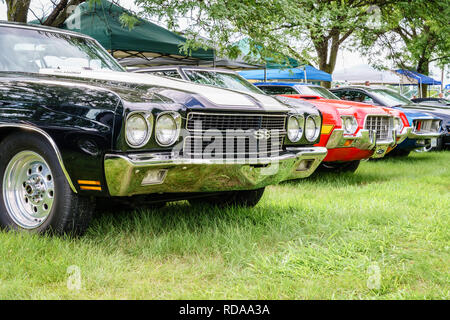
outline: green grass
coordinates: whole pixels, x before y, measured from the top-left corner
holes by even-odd
[[[233,208],[226,209],[191,207],[185,202],[173,203],[161,210],[100,215],[95,218],[85,237],[77,239],[38,236],[21,233],[0,233],[0,299],[70,299],[74,298],[103,299],[304,299],[449,299],[450,179],[450,153],[412,154],[409,158],[363,162],[355,175],[321,175],[268,188],[260,204],[253,209]],[[81,269],[82,287],[80,291],[67,289],[67,267],[75,265]],[[380,286],[369,286],[372,267],[380,269]]]

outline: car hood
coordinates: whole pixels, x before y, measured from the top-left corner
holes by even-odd
[[[435,113],[439,113],[440,112],[443,114],[448,113],[443,109],[428,106],[424,106],[419,104],[409,104],[411,105],[407,105],[397,106],[393,108],[403,111],[408,118],[408,119],[423,118],[432,118],[436,117]]]
[[[195,95],[203,98],[210,102],[212,107],[221,108],[234,108],[238,107],[247,110],[257,110],[271,112],[288,112],[289,108],[272,98],[264,95],[259,95],[258,99],[252,96],[229,90],[196,84],[182,80],[172,79],[146,74],[106,71],[74,70],[41,69],[39,73],[41,75],[54,76],[60,79],[65,78],[80,79],[93,85],[99,82],[105,85],[115,84],[115,86],[122,84],[125,87],[132,85],[136,85],[141,86],[140,90],[146,87],[153,90],[158,89],[158,93],[164,93],[170,98],[176,102],[185,104],[189,107],[186,95],[177,95],[176,92],[181,92]],[[120,89],[116,94],[121,95]]]

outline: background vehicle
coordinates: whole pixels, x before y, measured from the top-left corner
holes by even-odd
[[[409,129],[404,115],[392,113],[386,109],[366,104],[343,101],[321,86],[286,82],[267,82],[254,84],[267,93],[276,94],[299,99],[304,99],[314,104],[322,112],[324,121],[321,139],[318,146],[327,146],[328,154],[321,165],[325,169],[344,171],[355,171],[359,164],[360,160],[372,157],[378,158],[382,157],[399,143],[405,139]]]
[[[374,86],[351,86],[332,89],[331,91],[343,100],[359,101],[377,105],[394,108],[403,111],[408,119],[410,125],[413,129],[409,136],[403,143],[398,145],[392,153],[394,155],[406,156],[414,149],[427,147],[435,148],[439,146],[441,148],[449,143],[449,133],[448,128],[450,124],[450,117],[447,109],[440,109],[416,104],[394,91],[384,87]]]
[[[93,38],[57,29],[0,22],[0,173],[0,226],[9,229],[20,229],[39,232],[69,233],[80,234],[87,229],[96,200],[104,198],[152,203],[187,199],[224,205],[233,204],[245,206],[255,206],[262,196],[266,186],[286,180],[296,174],[308,174],[326,156],[326,149],[312,146],[320,132],[320,126],[311,128],[312,138],[305,135],[304,115],[265,95],[264,101],[256,101],[250,97],[236,92],[161,77],[127,73]],[[228,130],[233,133],[230,140],[221,138],[228,137]],[[318,113],[313,119],[320,124]]]

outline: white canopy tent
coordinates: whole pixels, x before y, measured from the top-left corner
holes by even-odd
[[[368,65],[364,64],[342,69],[333,73],[333,81],[343,81],[348,82],[354,84],[363,84],[367,81],[373,84],[385,84],[400,85],[417,84],[417,80],[408,77],[394,72],[390,70],[378,70]]]

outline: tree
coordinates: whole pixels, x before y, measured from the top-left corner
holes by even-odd
[[[435,0],[421,1],[409,1],[398,1],[387,6],[381,8],[382,23],[379,29],[372,32],[361,37],[362,49],[365,50],[371,49],[371,55],[381,57],[383,50],[387,52],[386,57],[393,62],[398,68],[413,70],[429,76],[430,64],[434,62],[443,67],[450,62],[450,40],[448,36],[450,29],[448,22],[448,16],[450,16],[450,5],[448,1]],[[425,84],[422,88],[422,96],[426,97],[427,93],[427,87]]]
[[[39,20],[42,25],[58,27],[65,21],[70,12],[69,10],[73,7],[87,1],[94,2],[98,0],[50,0],[52,4],[50,12],[45,17],[39,16],[33,12],[30,8],[31,0],[1,0],[6,2],[7,6],[7,13],[8,21],[12,21],[26,23],[30,12],[34,15],[35,18]]]
[[[27,20],[28,12],[31,0],[6,0],[7,10],[7,17],[8,21],[22,22],[26,24]]]
[[[204,34],[211,40],[209,45],[214,45],[220,55],[233,57],[242,54],[236,46],[236,40],[245,37],[250,39],[250,55],[257,53],[261,56],[273,55],[279,53],[285,56],[292,56],[302,61],[315,61],[320,69],[331,74],[334,71],[337,55],[344,42],[357,30],[365,27],[372,18],[371,10],[374,5],[386,5],[390,0],[244,0],[210,1],[186,0],[181,2],[176,0],[136,0],[149,16],[157,16],[167,20],[170,28],[175,29],[179,28],[180,17],[190,16],[192,23],[185,31],[191,38],[202,42],[198,35]],[[260,55],[261,47],[265,55]]]

